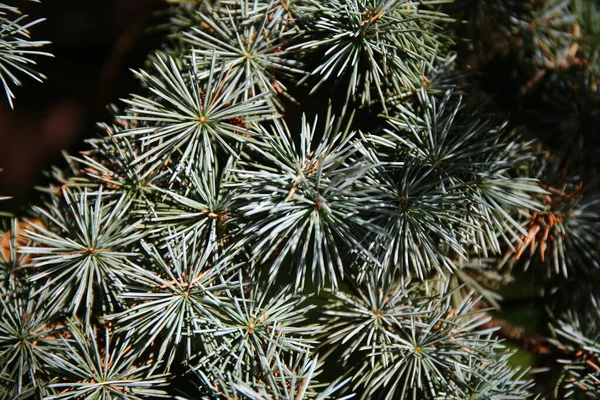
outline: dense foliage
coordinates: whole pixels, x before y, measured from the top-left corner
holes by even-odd
[[[67,156],[69,168],[53,170],[39,201],[16,216],[0,215],[0,398],[85,399],[201,398],[212,399],[525,399],[600,398],[600,197],[596,180],[599,149],[600,10],[592,0],[483,1],[479,0],[181,0],[171,2],[171,32],[143,70],[134,73],[145,90],[131,95],[81,154]],[[42,42],[29,39],[28,25],[15,8],[0,3],[0,76],[10,105],[20,76],[43,77],[31,68]],[[539,323],[528,331],[500,318],[498,312],[532,302]],[[515,347],[535,358],[520,367],[514,360]]]

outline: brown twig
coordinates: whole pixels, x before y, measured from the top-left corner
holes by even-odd
[[[361,21],[361,25],[364,25],[375,22],[377,20],[384,14],[385,10],[383,9],[382,9],[376,13],[376,14],[365,20]]]
[[[523,349],[537,355],[568,355],[573,352],[565,347],[552,342],[545,337],[539,334],[525,331],[525,329],[506,320],[492,316],[488,313],[486,313],[491,319],[482,325],[482,329],[499,328],[495,333],[500,337],[515,342]]]

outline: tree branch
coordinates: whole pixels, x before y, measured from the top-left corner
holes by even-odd
[[[482,329],[495,328],[500,328],[495,332],[499,337],[516,342],[521,348],[537,355],[569,355],[573,352],[565,347],[552,342],[545,337],[539,334],[527,331],[523,328],[514,324],[507,320],[495,317],[488,313],[484,314],[492,319],[482,325]]]

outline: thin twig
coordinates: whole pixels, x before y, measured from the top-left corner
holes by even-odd
[[[502,338],[510,340],[515,342],[523,349],[537,355],[570,355],[572,351],[561,345],[557,345],[538,333],[528,332],[520,326],[514,324],[507,320],[492,316],[488,313],[485,314],[491,319],[482,325],[482,329],[499,328],[495,333]]]

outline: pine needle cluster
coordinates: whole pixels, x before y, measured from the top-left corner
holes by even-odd
[[[194,1],[172,1],[172,36],[149,60],[149,67],[134,73],[145,89],[129,97],[79,155],[67,155],[68,169],[55,168],[39,202],[16,216],[2,216],[0,243],[0,398],[79,399],[463,399],[594,398],[600,396],[598,299],[600,210],[594,175],[597,165],[597,31],[598,15],[591,1],[528,1],[522,2],[374,0],[282,0]],[[513,280],[529,282],[544,305],[549,328],[540,328],[532,351],[555,357],[522,367],[515,366],[504,338],[510,338],[492,309],[503,307],[502,287]],[[526,77],[514,97],[515,118],[497,111],[500,106],[484,94],[481,76],[496,57],[512,57],[515,76]],[[17,39],[28,31],[2,19],[0,34],[0,74],[10,101],[12,94],[2,72],[10,66],[36,79],[42,76],[29,69],[30,48],[43,44]],[[524,118],[537,113],[548,130]],[[555,373],[545,387],[542,372],[535,365]],[[15,10],[0,5],[0,19]],[[467,57],[482,74],[467,69]]]
[[[23,15],[20,10],[16,7],[0,3],[0,79],[9,104],[12,109],[15,96],[12,86],[22,86],[22,78],[32,79],[40,82],[46,77],[34,68],[36,63],[35,58],[38,56],[50,56],[50,54],[37,49],[49,43],[48,41],[31,40],[30,28],[35,25],[43,21],[43,19],[28,21],[27,15]]]

